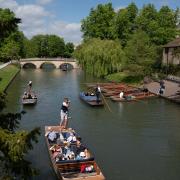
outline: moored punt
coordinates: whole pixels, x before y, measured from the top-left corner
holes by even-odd
[[[139,92],[141,93],[137,93],[129,94],[125,97],[127,98],[121,98],[118,96],[110,96],[111,100],[116,101],[123,102],[136,101],[140,99],[151,98],[149,97],[154,97],[156,96],[152,93],[147,92],[149,93],[145,93]]]
[[[47,145],[50,158],[55,172],[58,178],[58,179],[65,180],[85,180],[83,179],[90,180],[104,180],[105,178],[102,173],[100,169],[94,159],[94,158],[88,149],[86,149],[86,154],[88,155],[81,156],[82,152],[80,152],[80,156],[76,154],[77,150],[77,141],[75,137],[78,137],[76,133],[73,129],[69,128],[70,129],[61,129],[61,126],[45,126],[45,137]],[[73,137],[70,142],[68,135],[72,135],[73,133]],[[54,134],[55,139],[52,139],[52,138]],[[66,153],[65,155],[65,151],[66,149]],[[71,156],[74,155],[73,157]]]
[[[97,103],[97,97],[95,95],[91,95],[87,94],[84,92],[80,92],[79,96],[80,98],[81,99],[88,104],[92,106],[103,106],[104,104],[102,100],[100,99],[99,103],[98,101]]]
[[[107,96],[106,97],[119,95],[121,91],[123,91],[127,94],[138,92],[139,92],[139,90],[135,88],[130,88],[132,87],[128,88],[124,89],[124,88],[117,90],[118,89],[113,90],[109,90],[109,91],[102,93],[105,95],[103,96]]]

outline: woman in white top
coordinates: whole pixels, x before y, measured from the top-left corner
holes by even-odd
[[[124,97],[124,92],[122,90],[119,95],[120,99],[123,99]]]

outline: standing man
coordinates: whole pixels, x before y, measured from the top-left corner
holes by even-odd
[[[64,100],[61,107],[61,113],[60,111],[61,120],[60,125],[61,127],[66,129],[67,128],[68,120],[68,113],[69,109],[68,109],[70,105],[70,102],[68,98],[64,98]]]
[[[100,97],[101,89],[99,85],[98,84],[95,90],[96,98],[97,103],[101,102],[100,101]]]
[[[32,86],[32,81],[29,81],[28,85],[29,87],[29,93],[30,93]]]

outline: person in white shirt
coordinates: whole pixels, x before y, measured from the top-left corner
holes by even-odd
[[[120,99],[123,99],[124,97],[124,92],[122,90],[119,95]]]
[[[60,112],[61,119],[60,126],[64,128],[67,128],[68,120],[68,112],[69,108],[68,110],[70,104],[70,100],[69,102],[68,98],[64,98],[63,105],[62,103],[61,110],[61,114]]]

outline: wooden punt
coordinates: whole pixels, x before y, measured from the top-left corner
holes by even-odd
[[[139,90],[135,88],[130,88],[128,89],[127,87],[126,89],[116,90],[117,89],[108,91],[102,94],[107,97],[119,95],[122,90],[123,92],[124,90],[125,94],[129,94],[137,92],[139,92]]]
[[[119,96],[110,96],[111,100],[116,101],[123,102],[138,101],[138,100],[152,97],[154,97],[156,96],[152,93],[136,93],[132,94],[129,94],[127,98],[123,98],[122,100]]]
[[[33,105],[37,103],[37,96],[33,93],[31,93],[31,98],[30,98],[23,96],[22,99],[22,104],[25,105]]]
[[[52,150],[51,151],[52,147],[53,146],[58,143],[61,149],[62,148],[64,147],[64,142],[59,143],[58,139],[53,142],[50,142],[49,138],[48,140],[48,134],[53,131],[57,133],[56,134],[73,132],[76,135],[75,131],[70,128],[65,130],[64,128],[62,131],[61,126],[45,126],[45,137],[49,154],[52,164],[54,171],[59,179],[64,180],[85,180],[83,179],[90,180],[104,180],[105,178],[102,173],[100,169],[89,150],[88,149],[89,156],[87,159],[79,160],[65,160],[57,161],[57,159],[55,159]],[[89,166],[93,167],[93,170],[89,172],[82,172],[82,166],[88,167]],[[70,144],[73,145],[73,144],[74,143]]]
[[[26,99],[22,99],[22,104],[25,105],[33,105],[37,103],[37,98],[31,98],[33,99],[24,98]]]
[[[82,100],[88,104],[92,106],[103,106],[104,104],[102,100],[100,98],[100,102],[97,102],[96,98],[97,99],[95,95],[86,95],[86,93],[84,92],[80,92],[79,96],[81,100]]]

